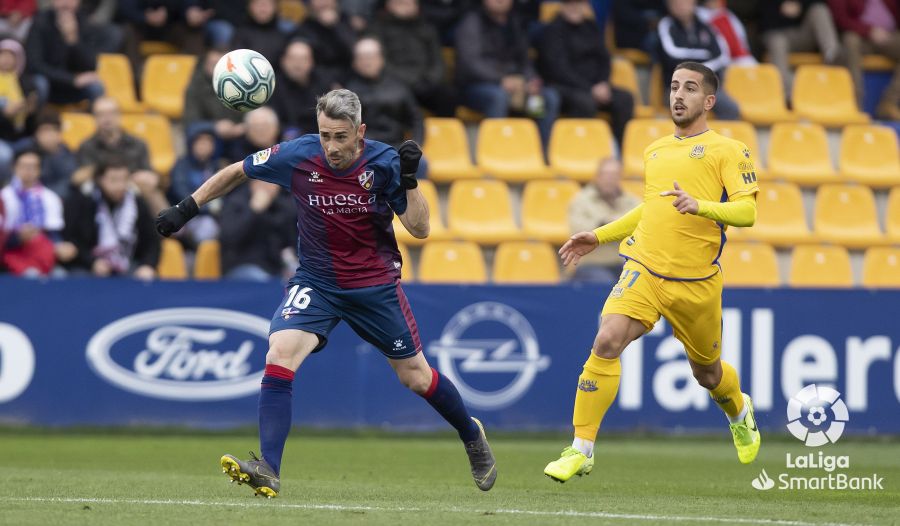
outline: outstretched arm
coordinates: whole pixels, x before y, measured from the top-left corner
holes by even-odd
[[[572,264],[576,265],[581,258],[595,249],[602,243],[620,240],[632,234],[636,228],[640,220],[644,206],[642,203],[619,218],[590,232],[581,232],[574,235],[563,245],[559,252],[565,266]]]
[[[244,172],[242,162],[236,162],[224,168],[211,177],[205,182],[192,194],[174,206],[161,211],[157,217],[155,223],[157,232],[161,235],[167,237],[178,231],[191,219],[199,213],[199,207],[221,196],[226,194],[245,181],[247,177]]]
[[[676,196],[673,205],[682,214],[689,213],[710,219],[723,224],[738,227],[749,227],[755,223],[757,212],[755,194],[743,195],[734,201],[724,202],[717,202],[702,200],[697,200],[692,197],[675,182],[673,190],[662,192],[660,196]]]

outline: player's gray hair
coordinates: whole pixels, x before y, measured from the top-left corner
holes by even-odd
[[[354,128],[358,128],[361,123],[361,104],[357,95],[352,91],[345,89],[333,90],[318,98],[316,108],[316,114],[323,114],[329,118],[339,120],[348,120]]]

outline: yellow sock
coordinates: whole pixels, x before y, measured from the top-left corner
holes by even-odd
[[[584,365],[583,371],[579,378],[575,401],[573,417],[573,423],[575,430],[575,437],[591,441],[595,440],[602,420],[606,412],[612,404],[617,394],[621,373],[621,363],[619,358],[611,359],[600,358],[591,352],[590,356]]]
[[[744,402],[737,373],[733,366],[722,360],[721,364],[723,372],[721,381],[718,386],[710,391],[710,394],[713,399],[728,416],[733,418],[738,416],[744,408]]]

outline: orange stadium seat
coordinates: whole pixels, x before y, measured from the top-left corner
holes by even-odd
[[[413,261],[407,246],[402,243],[398,243],[398,248],[402,259],[401,276],[401,280],[408,282],[414,280]]]
[[[814,233],[819,240],[844,246],[853,249],[861,249],[884,243],[886,239],[879,228],[874,194],[869,187],[857,185],[830,184],[820,186],[817,192],[814,216]]]
[[[200,280],[213,280],[221,278],[221,250],[219,240],[211,239],[200,243],[197,248],[194,265],[194,278]]]
[[[148,57],[144,65],[141,87],[142,100],[147,107],[173,119],[180,119],[183,111],[185,91],[193,74],[197,59],[194,55],[153,55]]]
[[[900,184],[900,156],[896,134],[894,130],[885,126],[869,125],[851,125],[844,128],[841,138],[839,168],[841,174],[852,180],[873,187],[882,188]]]
[[[643,104],[643,98],[639,86],[637,74],[634,64],[631,60],[623,57],[613,57],[611,63],[610,83],[614,86],[627,91],[632,94],[634,101],[634,116],[638,118],[652,118],[655,112],[653,108]]]
[[[134,77],[130,60],[123,54],[99,54],[97,62],[97,72],[105,88],[105,93],[117,101],[123,113],[144,112],[143,105],[138,101],[135,89]]]
[[[852,79],[848,70],[844,67],[817,65],[803,65],[796,70],[791,97],[795,113],[799,116],[829,127],[839,127],[848,124],[865,124],[869,122],[869,116],[858,110]]]
[[[888,240],[892,243],[900,243],[900,186],[891,189],[888,198],[885,221]]]
[[[750,149],[757,172],[762,168],[762,162],[756,130],[751,123],[744,121],[715,120],[711,122],[711,127],[719,134],[742,142]]]
[[[609,126],[605,121],[598,119],[558,119],[552,128],[548,155],[552,171],[578,181],[587,181],[592,180],[596,172],[599,160],[615,155],[615,147]]]
[[[551,173],[544,162],[541,141],[537,126],[533,120],[521,118],[504,118],[502,119],[484,119],[479,126],[476,155],[479,168],[485,173],[504,180],[517,182],[550,177]]]
[[[564,243],[571,236],[568,220],[568,205],[580,188],[578,184],[573,181],[563,181],[543,180],[527,182],[524,187],[522,198],[521,216],[523,232],[527,238],[558,244]]]
[[[723,271],[724,285],[728,287],[775,287],[781,284],[776,252],[772,246],[764,243],[745,243],[727,242],[724,248],[720,261]]]
[[[900,288],[900,248],[890,247],[874,247],[866,250],[863,262],[862,285],[866,287],[877,288]]]
[[[849,288],[853,286],[853,275],[849,255],[846,249],[838,246],[820,245],[802,245],[795,248],[792,255],[788,284],[793,287],[808,288],[812,287],[841,288]]]
[[[469,144],[464,125],[460,120],[453,118],[431,118],[425,119],[425,138],[423,148],[423,153],[428,162],[428,177],[435,182],[444,183],[463,178],[477,178],[480,174],[471,161]]]
[[[771,179],[782,179],[800,184],[802,186],[812,186],[832,182],[838,182],[838,176],[832,165],[826,133],[821,125],[809,123],[776,123],[771,129],[768,155],[767,172]]]
[[[428,242],[422,250],[418,272],[418,280],[423,283],[461,283],[482,284],[487,282],[487,272],[481,248],[473,242],[463,241]]]
[[[802,194],[800,188],[791,183],[779,182],[761,183],[760,191],[757,195],[757,219],[753,227],[740,229],[732,227],[728,227],[727,234],[730,239],[741,240],[755,240],[767,242],[779,247],[789,247],[802,243],[808,243],[814,240],[807,225]]]
[[[787,109],[785,102],[786,98],[781,77],[777,68],[771,64],[759,64],[754,66],[733,66],[727,69],[724,82],[724,89],[739,105],[742,118],[754,124],[767,126],[777,122],[790,121],[796,120],[796,116]]]
[[[82,143],[96,132],[96,123],[93,116],[85,113],[64,112],[60,114],[61,124],[61,130],[62,140],[72,152],[76,152]]]
[[[161,243],[161,249],[160,258],[157,267],[157,271],[160,279],[169,280],[182,280],[187,279],[188,275],[184,252],[181,243],[173,239],[163,239]]]
[[[671,121],[659,119],[632,119],[626,126],[623,142],[622,155],[623,167],[626,177],[643,179],[644,170],[643,163],[643,153],[647,146],[657,139],[667,134],[674,133],[674,126]]]
[[[452,235],[467,240],[487,244],[495,244],[505,241],[520,240],[523,234],[516,225],[513,213],[509,188],[505,182],[493,180],[461,180],[451,184],[448,200],[448,216],[449,230]]]
[[[493,269],[493,282],[504,284],[519,283],[538,284],[555,284],[560,281],[559,258],[550,244],[542,242],[507,242],[499,245],[494,258]]]
[[[420,180],[418,188],[428,204],[429,210],[429,218],[430,232],[427,240],[442,240],[447,238],[447,230],[441,217],[441,209],[437,191],[434,183],[429,180]],[[396,237],[398,241],[410,245],[422,245],[426,240],[416,238],[411,235],[401,223],[398,216],[395,216],[393,225]]]
[[[175,152],[172,137],[172,128],[168,119],[164,115],[148,114],[128,114],[122,116],[122,126],[128,132],[140,138],[146,142],[149,150],[150,162],[153,170],[165,177],[167,177],[176,160]]]

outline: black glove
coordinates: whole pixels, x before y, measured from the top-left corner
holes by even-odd
[[[405,189],[412,189],[417,187],[418,183],[416,179],[416,175],[422,155],[422,151],[416,142],[411,140],[406,140],[398,149],[400,159],[401,177],[401,186]]]
[[[192,196],[189,196],[175,206],[164,209],[158,215],[155,222],[157,232],[164,237],[168,237],[179,230],[191,219],[198,214],[199,208]]]

